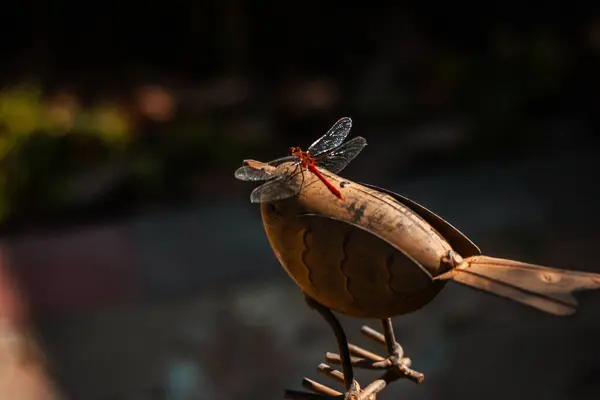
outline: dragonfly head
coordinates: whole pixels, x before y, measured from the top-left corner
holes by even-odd
[[[302,153],[302,149],[301,151],[300,147],[294,146],[292,147],[290,147],[289,150],[290,154],[294,156],[300,156],[300,153]]]

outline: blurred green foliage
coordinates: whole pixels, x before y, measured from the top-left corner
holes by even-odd
[[[598,55],[600,24],[591,24],[590,33],[579,38],[582,42],[577,50],[554,31],[533,29],[526,33],[500,28],[491,28],[475,51],[440,45],[421,38],[423,48],[408,59],[402,51],[365,60],[359,69],[369,73],[325,77],[307,74],[302,78],[281,78],[267,87],[254,76],[247,75],[245,81],[210,79],[192,89],[184,84],[180,98],[157,87],[142,88],[150,99],[147,103],[120,93],[118,100],[86,103],[67,91],[46,95],[41,86],[33,83],[10,86],[0,92],[0,225],[12,217],[35,220],[40,216],[71,212],[79,205],[83,208],[127,195],[130,203],[150,203],[184,199],[192,193],[223,192],[230,184],[231,170],[244,158],[266,159],[295,142],[308,144],[313,137],[299,139],[297,134],[312,130],[316,119],[338,115],[352,115],[361,119],[361,135],[382,122],[402,136],[406,127],[425,124],[438,116],[467,116],[460,133],[464,140],[445,153],[452,154],[454,164],[467,160],[471,164],[497,156],[505,158],[521,151],[534,152],[546,140],[540,118],[553,117],[553,110],[565,110],[581,99],[565,96],[576,88],[587,61]],[[170,101],[181,103],[169,118],[162,118],[160,108]],[[327,102],[322,99],[339,98],[327,106],[315,106]],[[245,96],[243,86],[253,86]]]
[[[142,112],[141,100],[107,101],[85,104],[76,96],[66,92],[44,95],[40,85],[28,83],[9,87],[0,92],[0,225],[15,218],[20,223],[37,223],[45,219],[72,219],[80,211],[84,214],[94,208],[115,207],[134,207],[142,203],[147,205],[169,201],[182,201],[205,187],[199,180],[213,179],[215,164],[237,164],[243,157],[243,150],[252,149],[256,142],[240,139],[246,143],[245,147],[232,145],[231,137],[248,131],[254,117],[214,110],[198,115],[184,111],[175,118],[171,115],[163,120],[156,116],[152,118]],[[218,183],[215,190],[224,189]]]
[[[65,178],[99,160],[98,156],[106,158],[108,154],[125,149],[132,140],[132,122],[117,104],[104,103],[81,108],[76,98],[67,94],[61,94],[51,98],[45,98],[40,87],[34,84],[22,84],[6,88],[0,92],[0,222],[21,209],[27,209],[27,205],[46,203],[51,206],[60,202],[66,182]]]
[[[131,137],[129,130],[129,122],[116,106],[108,104],[91,107],[87,109],[79,109],[75,99],[65,99],[52,102],[42,97],[41,89],[37,86],[32,84],[25,84],[5,89],[0,94],[0,124],[2,128],[2,140],[9,147],[3,147],[1,155],[5,155],[12,145],[16,145],[20,141],[37,132],[44,132],[50,135],[61,135],[76,132],[94,135],[109,143],[116,144],[128,141]]]

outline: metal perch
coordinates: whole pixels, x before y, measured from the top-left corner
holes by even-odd
[[[395,353],[399,355],[399,361],[395,363],[391,360],[352,344],[347,345],[352,356],[351,361],[352,365],[357,368],[373,370],[386,370],[382,375],[360,390],[360,396],[358,400],[375,400],[377,394],[384,390],[389,384],[403,377],[417,383],[421,383],[424,378],[423,374],[411,368],[411,359],[405,356],[400,344],[394,341]],[[284,399],[299,400],[337,400],[344,399],[345,394],[308,378],[304,378],[301,385],[312,392],[306,392],[287,390],[284,395]],[[361,333],[381,345],[386,346],[385,335],[394,335],[391,326],[383,323],[384,335],[367,326],[361,327]],[[317,371],[343,384],[344,380],[344,374],[325,363],[320,363]],[[326,361],[332,364],[340,365],[342,363],[340,355],[335,353],[326,353]]]

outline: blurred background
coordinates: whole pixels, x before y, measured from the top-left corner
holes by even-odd
[[[546,2],[539,8],[510,0],[495,4],[431,1],[387,3],[316,2],[174,1],[170,3],[34,1],[2,5],[4,35],[0,47],[0,399],[12,400],[64,398],[97,400],[280,399],[285,388],[299,389],[302,376],[317,378],[316,365],[337,346],[327,324],[304,305],[301,294],[276,261],[262,229],[258,207],[248,202],[252,185],[233,179],[233,172],[244,158],[267,160],[283,156],[291,145],[307,146],[344,115],[354,119],[353,135],[365,136],[370,144],[342,174],[347,178],[382,186],[410,197],[445,217],[479,244],[486,254],[570,269],[598,272],[598,192],[600,10]],[[452,284],[436,300],[418,313],[395,319],[396,334],[416,368],[427,375],[422,385],[399,381],[380,398],[427,399],[588,399],[600,396],[600,293],[581,294],[582,309],[576,316],[560,319]],[[380,353],[358,333],[361,324],[378,322],[341,319],[351,340]],[[363,385],[374,375],[360,373]]]

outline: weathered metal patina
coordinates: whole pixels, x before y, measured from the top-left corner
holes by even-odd
[[[390,318],[415,311],[431,302],[449,280],[513,300],[555,315],[568,315],[575,312],[577,304],[572,292],[600,288],[600,274],[557,269],[482,255],[480,249],[456,228],[426,208],[403,196],[371,185],[356,183],[332,173],[322,166],[332,165],[338,173],[367,145],[362,137],[341,145],[351,126],[350,119],[342,119],[316,143],[322,144],[335,139],[335,146],[324,146],[316,165],[321,176],[306,170],[297,160],[286,158],[267,163],[248,159],[236,173],[237,179],[267,182],[253,191],[251,201],[260,203],[263,224],[270,244],[279,261],[306,296],[308,304],[319,312],[331,326],[337,338],[340,354],[327,359],[339,360],[345,373],[336,375],[345,381],[347,392],[344,398],[367,398],[369,390],[361,392],[357,382],[353,380],[352,365],[373,369],[388,369],[379,384],[405,376],[420,383],[423,375],[410,369],[410,360],[403,357],[401,347],[395,340]],[[389,358],[380,360],[359,349],[348,346],[343,330],[331,310],[353,317],[381,319]],[[363,359],[350,359],[350,352],[360,355]],[[309,386],[314,390],[332,393],[318,386]],[[338,188],[342,196],[336,195]]]
[[[424,207],[400,195],[369,185],[356,183],[326,171],[321,171],[329,181],[343,189],[345,200],[337,199],[313,174],[293,172],[291,165],[284,164],[274,167],[251,160],[247,164],[266,169],[290,169],[289,175],[301,189],[298,195],[274,202],[261,202],[262,221],[270,243],[281,264],[305,293],[328,308],[353,317],[372,318],[387,318],[415,311],[430,302],[440,291],[448,279],[518,301],[556,315],[566,315],[574,313],[577,303],[572,296],[572,291],[600,288],[600,274],[555,269],[514,261],[483,256],[477,246],[453,226]]]

